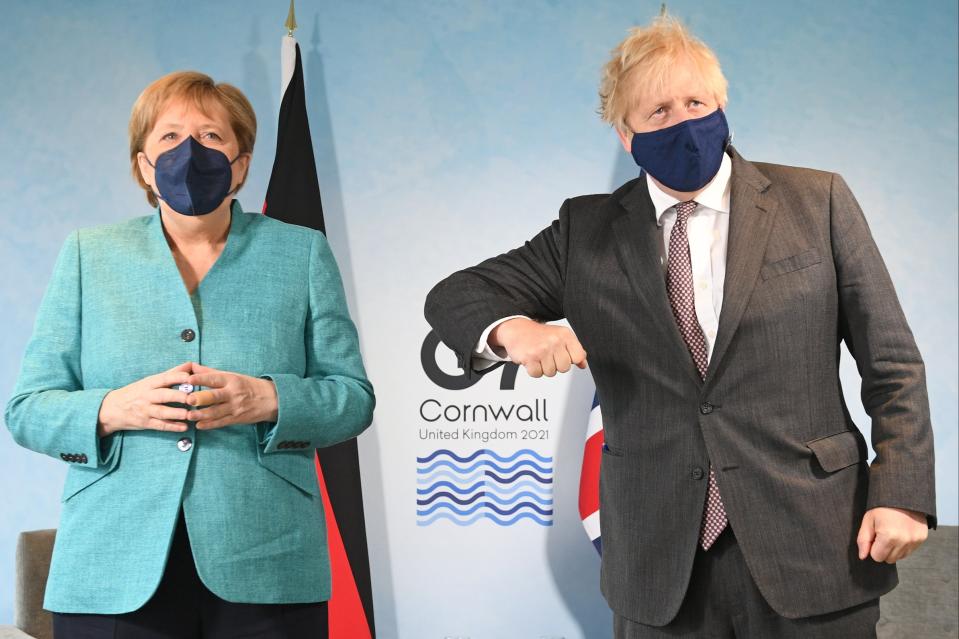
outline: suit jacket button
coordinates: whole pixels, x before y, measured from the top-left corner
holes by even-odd
[[[188,328],[181,331],[181,339],[185,342],[190,342],[194,340],[196,334],[194,330]]]
[[[700,467],[693,467],[691,474],[691,478],[695,480],[701,480],[704,476],[704,470]]]
[[[85,454],[81,454],[79,460],[79,462],[85,464],[88,462],[88,458]]]
[[[60,456],[62,460],[67,461],[68,461],[68,455],[65,453],[61,453]]]
[[[177,447],[180,451],[185,452],[189,451],[192,447],[193,444],[191,439],[187,437],[183,437],[177,441]]]
[[[702,414],[707,415],[713,412],[714,407],[710,402],[705,402],[700,406],[700,410]]]
[[[277,448],[280,449],[285,449],[289,447],[289,442],[287,441],[282,441],[277,444]]]

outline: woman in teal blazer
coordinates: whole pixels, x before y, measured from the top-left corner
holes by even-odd
[[[315,604],[331,597],[330,570],[313,451],[357,436],[370,424],[375,398],[362,364],[355,327],[348,314],[338,270],[323,233],[245,212],[231,197],[246,176],[255,133],[253,110],[239,91],[200,74],[185,72],[168,75],[149,86],[134,105],[131,127],[131,165],[157,212],[118,223],[72,232],[62,249],[40,309],[13,396],[6,407],[6,424],[19,444],[69,463],[58,532],[43,606],[58,614],[59,635],[69,636],[72,620],[110,620],[105,636],[123,626],[131,611],[152,609],[150,620],[178,615],[192,625],[154,636],[199,636],[233,635],[202,615],[266,624],[261,636],[296,636],[300,632],[278,618],[270,604]],[[192,603],[169,598],[188,589],[173,572],[192,560],[201,586],[222,607],[217,611],[184,609]],[[310,607],[293,606],[283,614],[310,614]]]

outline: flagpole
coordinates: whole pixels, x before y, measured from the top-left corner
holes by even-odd
[[[286,34],[281,41],[281,84],[280,93],[281,99],[284,94],[293,76],[296,60],[296,49],[297,43],[294,36],[294,32],[297,27],[294,8],[294,1],[291,0],[287,18],[283,26],[288,30]]]

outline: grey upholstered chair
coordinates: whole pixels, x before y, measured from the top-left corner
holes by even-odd
[[[16,550],[15,603],[14,618],[15,626],[0,626],[0,639],[52,639],[52,616],[42,608],[42,604],[56,531],[52,529],[20,533]]]
[[[881,618],[876,630],[880,639],[959,639],[959,611],[956,604],[959,599],[959,581],[957,577],[959,550],[959,537],[956,526],[940,526],[937,531],[932,531],[928,540],[914,555],[899,564],[900,586],[881,600]],[[15,626],[0,626],[0,639],[52,639],[51,615],[41,608],[55,533],[55,529],[20,533],[16,554],[16,587]]]

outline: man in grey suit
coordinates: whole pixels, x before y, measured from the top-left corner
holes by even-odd
[[[612,54],[601,85],[601,113],[644,171],[612,194],[567,199],[552,225],[521,247],[450,276],[431,290],[425,316],[471,377],[510,358],[534,376],[552,376],[589,363],[603,410],[606,443],[601,466],[602,591],[613,611],[616,637],[874,637],[879,597],[897,585],[895,562],[912,552],[936,525],[932,434],[922,361],[886,270],[858,204],[840,175],[744,160],[730,145],[724,112],[727,85],[714,54],[673,18],[664,15],[647,28],[634,29]],[[867,445],[845,407],[838,373],[841,340],[854,356],[862,377],[862,402],[872,421],[873,463],[867,464]],[[545,324],[566,317],[574,330]]]

